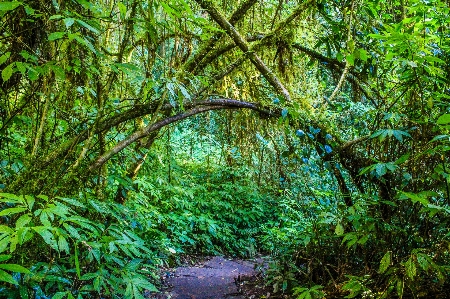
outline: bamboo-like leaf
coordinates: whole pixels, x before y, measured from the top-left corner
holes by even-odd
[[[0,269],[2,269],[14,272],[29,274],[31,273],[28,269],[20,265],[16,264],[0,264]]]
[[[381,260],[379,269],[379,273],[382,274],[389,268],[391,261],[391,252],[389,251],[385,253],[385,254]]]
[[[16,285],[18,285],[17,281],[13,279],[12,275],[11,275],[6,272],[2,270],[0,270],[0,281],[7,282]]]

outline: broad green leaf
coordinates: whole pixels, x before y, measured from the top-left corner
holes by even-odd
[[[100,31],[89,24],[81,20],[77,19],[76,18],[76,22],[87,29],[96,34],[100,34]]]
[[[0,225],[0,233],[3,234],[11,234],[15,231],[13,229],[8,226],[4,225]]]
[[[134,299],[145,299],[145,298],[142,294],[142,293],[139,288],[135,285],[133,285],[133,295]]]
[[[9,249],[11,253],[15,251],[18,243],[19,241],[18,235],[16,234],[12,234],[14,235],[11,235],[10,243],[9,246],[10,244],[10,249]]]
[[[11,237],[10,235],[8,235],[4,236],[1,240],[0,238],[0,253],[4,252],[8,247],[10,243]]]
[[[341,223],[338,223],[336,226],[335,231],[336,235],[340,236],[344,234],[344,228]]]
[[[18,285],[17,281],[13,279],[13,277],[9,274],[6,272],[2,270],[0,270],[0,281],[2,281],[10,283],[16,285]]]
[[[64,228],[65,228],[70,235],[72,237],[76,239],[80,239],[81,238],[80,234],[79,234],[77,229],[70,225],[66,223],[63,223]]]
[[[29,274],[31,273],[28,269],[20,265],[16,264],[0,264],[0,269],[2,269],[14,272]]]
[[[445,125],[450,124],[450,114],[444,114],[440,116],[437,121],[437,124],[441,125]]]
[[[15,64],[15,62],[14,62],[10,64],[2,70],[2,78],[5,82],[9,80],[13,73],[13,68]]]
[[[375,165],[375,170],[378,176],[381,177],[387,173],[387,169],[385,163],[379,163]]]
[[[65,236],[59,235],[58,240],[58,247],[60,252],[64,251],[65,252],[68,254],[70,253],[69,245],[67,241],[64,237]]]
[[[24,214],[19,217],[16,222],[16,229],[21,228],[25,226],[31,221],[31,217],[30,214]]]
[[[382,274],[387,270],[390,265],[391,261],[391,252],[389,251],[385,253],[385,254],[381,260],[379,268],[379,273]]]
[[[59,39],[60,39],[65,36],[66,32],[54,32],[50,34],[49,33],[48,39],[49,41],[53,41]]]
[[[158,290],[153,284],[148,281],[148,279],[142,276],[135,277],[132,279],[132,283],[140,288],[154,292],[157,292]]]
[[[16,64],[15,62],[17,68],[22,75],[24,75],[26,71],[26,65],[22,62],[17,61]]]
[[[13,215],[19,213],[20,213],[27,210],[27,208],[22,207],[18,207],[16,208],[11,208],[5,209],[1,211],[0,212],[0,216],[8,216]]]
[[[432,264],[428,262],[429,256],[427,255],[422,253],[418,253],[417,256],[417,261],[421,268],[427,272],[431,265]]]
[[[66,78],[64,69],[56,65],[51,65],[50,67],[54,73],[57,79],[61,80],[65,80],[65,78]]]
[[[77,200],[69,198],[61,197],[56,197],[56,198],[61,200],[67,203],[77,207],[80,207],[84,208],[85,206],[85,205]]]
[[[27,196],[25,197],[29,210],[32,210],[35,202],[35,198],[31,196]]]
[[[419,195],[412,193],[406,192],[402,192],[402,196],[403,195],[410,199],[414,203],[419,202],[425,206],[426,206],[430,203],[428,199]]]
[[[346,60],[350,66],[354,66],[354,62],[355,58],[354,55],[347,55],[346,58]]]
[[[405,264],[405,268],[407,276],[412,280],[413,280],[416,275],[416,266],[413,260],[412,255]]]
[[[12,1],[14,2],[0,2],[0,11],[8,11],[13,10],[22,5],[22,2]]]
[[[47,244],[51,246],[53,249],[58,250],[58,245],[52,232],[48,230],[48,228],[44,226],[37,226],[32,228],[39,234],[41,235],[41,236]]]
[[[7,52],[1,56],[0,57],[0,65],[6,62],[9,58],[11,54],[11,52]]]
[[[359,56],[362,61],[367,61],[368,57],[367,55],[367,51],[361,48],[360,50],[359,48]]]
[[[54,294],[51,298],[52,299],[60,299],[64,298],[67,294],[67,292],[58,292]]]
[[[126,6],[121,2],[118,2],[117,4],[119,9],[120,15],[122,20],[125,19],[126,14],[127,10]]]
[[[13,256],[9,255],[0,255],[0,262],[1,262],[5,261],[11,258]]]
[[[405,162],[410,157],[410,153],[406,153],[408,154],[403,155],[393,163],[396,165],[399,165]]]

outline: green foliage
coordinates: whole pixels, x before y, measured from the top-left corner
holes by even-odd
[[[1,290],[2,294],[10,298],[27,297],[33,294],[41,296],[55,294],[56,298],[89,297],[99,293],[105,296],[122,296],[126,298],[142,298],[145,290],[156,291],[156,287],[149,281],[155,281],[154,271],[160,263],[159,259],[148,247],[142,238],[143,230],[135,228],[130,222],[136,220],[128,215],[133,212],[122,207],[91,200],[84,202],[68,198],[49,198],[45,196],[18,196],[2,192],[0,202],[10,207],[2,209],[1,213],[7,225],[3,225],[1,231],[1,249],[2,254],[0,268],[1,279],[13,285],[20,285],[20,288],[8,287]],[[6,260],[26,261],[24,265],[5,263]],[[2,270],[13,272],[14,276]]]

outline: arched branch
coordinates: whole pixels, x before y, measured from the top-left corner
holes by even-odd
[[[239,101],[231,99],[222,98],[220,99],[216,99],[209,101],[204,101],[196,103],[196,105],[188,110],[170,117],[166,118],[145,127],[135,132],[117,144],[97,159],[89,168],[90,172],[99,168],[116,154],[131,144],[138,140],[147,136],[153,132],[158,130],[163,127],[178,121],[183,120],[191,116],[212,110],[229,109],[249,109],[254,110],[266,116],[271,116],[280,115],[280,114],[263,109],[259,106],[253,103]]]

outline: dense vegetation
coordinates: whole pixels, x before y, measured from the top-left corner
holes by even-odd
[[[159,285],[158,268],[176,264],[182,254],[225,254],[249,257],[260,251],[273,259],[265,281],[277,292],[297,298],[440,298],[450,287],[450,51],[449,1],[440,0],[338,1],[210,0],[97,0],[0,1],[0,286],[1,298],[143,298],[144,292],[155,291]]]

